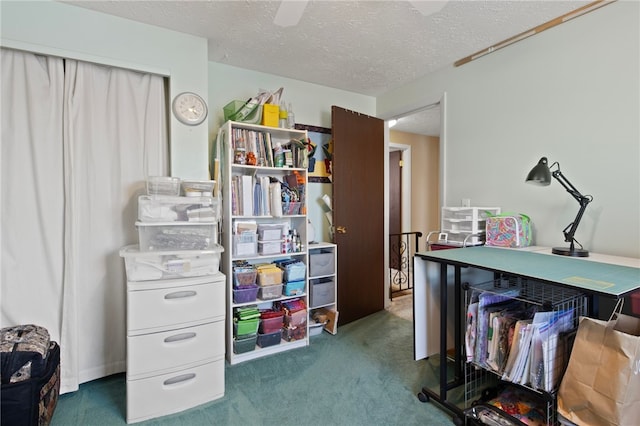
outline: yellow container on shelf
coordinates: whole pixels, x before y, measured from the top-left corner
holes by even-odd
[[[262,125],[273,127],[278,127],[279,121],[279,106],[274,104],[264,104],[263,106]]]

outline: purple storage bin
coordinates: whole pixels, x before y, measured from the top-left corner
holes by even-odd
[[[259,288],[259,286],[255,284],[252,285],[244,286],[240,286],[234,289],[233,290],[233,297],[234,303],[244,303],[256,301]]]

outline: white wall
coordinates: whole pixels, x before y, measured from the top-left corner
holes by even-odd
[[[47,1],[1,1],[1,46],[49,55],[64,57],[153,73],[169,77],[170,100],[181,91],[193,91],[206,97],[208,84],[207,65],[207,43],[206,39],[167,30],[60,3]],[[171,116],[170,124],[171,174],[182,178],[208,179],[208,130],[206,124],[193,127],[185,126]]]
[[[531,216],[534,226],[535,244],[545,246],[564,246],[562,231],[575,217],[580,205],[555,181],[548,187],[535,187],[524,183],[525,176],[542,155],[559,162],[565,175],[581,193],[594,196],[575,236],[590,251],[640,258],[640,68],[640,2],[619,1],[457,68],[448,68],[377,98],[377,115],[387,118],[447,92],[446,200],[457,205],[462,198],[470,198],[472,205],[497,205],[508,211],[522,212]]]
[[[350,92],[268,74],[230,66],[218,63],[209,62],[209,93],[211,141],[215,140],[219,128],[223,121],[223,107],[233,99],[245,100],[256,94],[261,89],[275,90],[284,86],[283,98],[287,103],[291,102],[294,110],[296,122],[308,125],[331,128],[331,106],[335,105],[369,115],[375,115],[376,103],[375,98]],[[318,240],[329,241],[329,229],[320,200],[323,194],[331,195],[331,184],[309,183],[308,190],[309,218],[314,226]]]

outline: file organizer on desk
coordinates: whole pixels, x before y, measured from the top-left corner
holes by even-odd
[[[501,209],[498,207],[442,207],[441,216],[441,226],[439,231],[433,231],[428,234],[426,239],[427,245],[427,249],[431,250],[482,245],[485,241],[485,228],[486,218],[490,215],[495,215],[500,213]]]

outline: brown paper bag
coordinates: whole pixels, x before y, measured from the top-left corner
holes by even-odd
[[[581,318],[571,356],[558,393],[558,412],[567,419],[579,425],[608,425],[623,426],[640,424],[640,336],[640,318],[617,314],[611,321],[603,321],[586,317]]]

